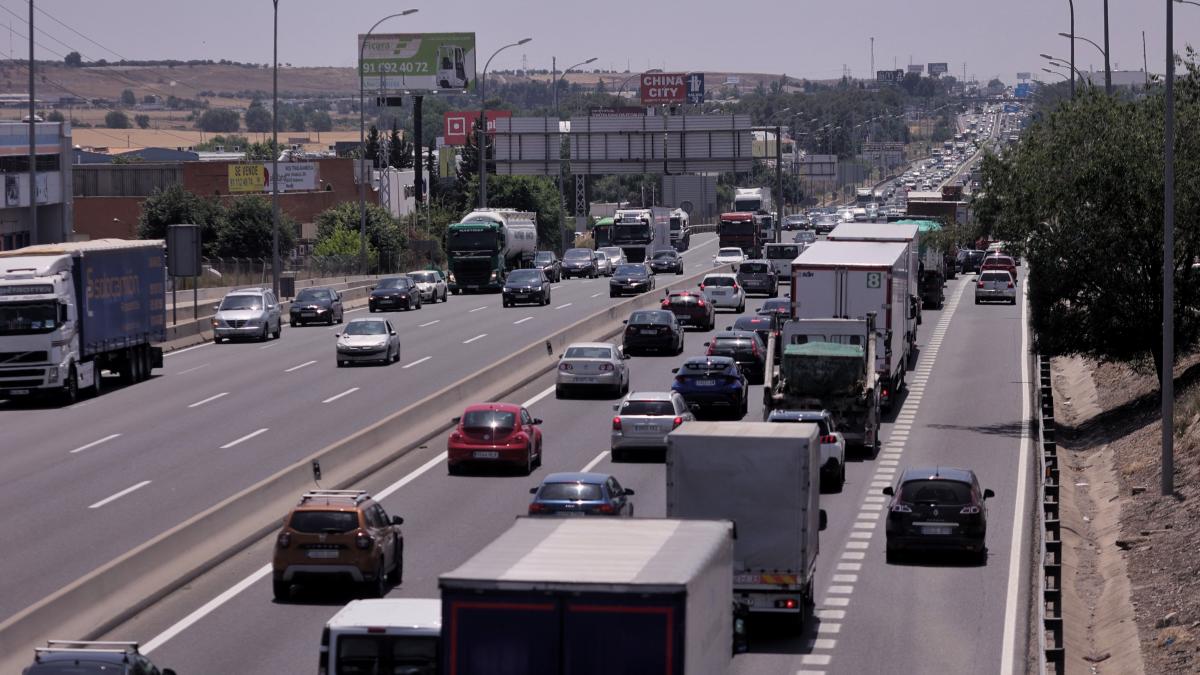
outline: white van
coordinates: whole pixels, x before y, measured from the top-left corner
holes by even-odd
[[[343,675],[363,673],[404,673],[408,675],[436,675],[441,672],[439,664],[442,616],[441,601],[436,599],[384,598],[351,601],[328,621],[322,633],[318,674],[323,675]]]
[[[764,248],[764,257],[770,264],[780,282],[791,279],[792,262],[797,258],[806,246],[798,243],[767,243]]]

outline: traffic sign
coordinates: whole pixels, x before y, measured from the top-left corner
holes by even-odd
[[[690,73],[687,77],[687,103],[692,104],[699,104],[703,103],[705,94],[704,81],[704,73]]]

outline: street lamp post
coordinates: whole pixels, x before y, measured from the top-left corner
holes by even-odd
[[[597,57],[593,57],[572,66],[564,70],[561,76],[558,75],[556,69],[556,57],[552,57],[553,86],[555,110],[555,116],[556,132],[561,125],[559,107],[558,84],[561,79],[565,78],[567,74],[576,68],[589,64],[597,60]],[[565,209],[565,197],[563,191],[562,161],[560,157],[557,163],[558,169],[558,187],[560,199],[559,224],[560,234],[562,229],[562,219]],[[557,132],[554,136],[558,136]]]
[[[391,14],[380,19],[369,29],[360,42],[358,65],[360,84],[360,135],[359,158],[359,201],[360,223],[360,245],[359,262],[360,270],[364,275],[367,271],[366,222],[366,184],[368,179],[365,164],[366,153],[365,142],[365,115],[363,54],[367,40],[378,26],[388,19],[415,14],[419,9],[409,9],[398,13]]]
[[[478,161],[480,182],[479,189],[479,205],[481,209],[487,207],[487,189],[486,185],[487,175],[486,150],[486,104],[485,89],[486,73],[492,59],[502,51],[509,48],[526,44],[533,38],[525,38],[513,43],[505,45],[496,50],[486,62],[479,79],[480,85],[481,112],[480,117],[480,128],[478,134]]]
[[[1072,72],[1070,76],[1070,88],[1072,100],[1075,96],[1075,77],[1074,73],[1075,67],[1075,48],[1074,33],[1075,35],[1074,19],[1073,0],[1068,0],[1070,11],[1070,62]]]
[[[273,83],[272,96],[272,157],[271,180],[272,204],[272,289],[278,301],[280,292],[279,215],[278,188],[278,142],[277,138],[278,120],[278,12],[279,0],[273,0],[273,45],[272,78]]]
[[[1106,94],[1111,95],[1112,91],[1111,78],[1111,73],[1108,67],[1108,53],[1106,48],[1102,47],[1094,41],[1083,36],[1075,35],[1072,40],[1072,47],[1075,40],[1081,40],[1087,42],[1098,49],[1105,58],[1106,66]],[[1058,36],[1073,38],[1070,34],[1060,32]]]
[[[1107,96],[1112,94],[1112,86],[1110,60],[1109,23],[1108,0],[1103,0],[1104,43],[1103,54],[1104,52],[1105,78],[1105,87]]]
[[[663,70],[655,68],[657,69],[652,69],[631,75],[624,80],[619,87],[617,94],[618,99],[622,99],[624,88],[631,80],[645,74],[659,73]]]
[[[1174,101],[1175,59],[1173,47],[1173,0],[1166,0],[1166,69],[1164,125],[1164,229],[1162,275],[1162,372],[1160,385],[1161,397],[1161,494],[1165,496],[1173,494],[1173,439],[1174,390],[1173,385],[1174,351],[1174,318],[1173,314],[1174,274]],[[1200,5],[1194,1],[1185,4]]]

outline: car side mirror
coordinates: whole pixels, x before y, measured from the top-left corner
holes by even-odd
[[[673,374],[677,374],[679,372],[679,368],[674,368],[670,370]]]
[[[543,423],[543,420],[540,418],[532,418],[531,423],[533,425],[539,425]]]
[[[394,515],[391,519],[391,524],[396,526],[403,525],[404,521],[403,517]]]
[[[995,493],[990,489],[985,489],[983,495],[983,499],[987,499],[991,498],[995,496]]]
[[[622,323],[623,324],[627,325],[628,324],[628,320],[623,320]]]
[[[461,416],[457,416],[452,418],[452,424],[458,425],[461,421]]]
[[[532,494],[536,494],[539,488],[537,487],[533,487],[529,489],[529,493]]]
[[[341,337],[341,333],[335,333],[334,337],[336,338],[340,338]]]
[[[397,332],[393,330],[394,331],[390,331],[390,335],[394,335],[393,336],[397,335]]]
[[[370,286],[369,289],[370,290],[372,291],[376,289],[376,286]]]
[[[828,523],[827,515],[825,509],[819,509],[819,531],[823,531],[827,529]]]
[[[708,347],[710,346],[710,342],[708,341],[707,341],[703,343],[703,346]]]
[[[635,495],[635,491],[633,489],[627,488],[625,488],[623,494],[627,496],[631,496]]]

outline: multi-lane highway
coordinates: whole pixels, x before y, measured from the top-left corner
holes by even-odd
[[[877,457],[858,457],[848,465],[845,490],[821,497],[830,525],[821,535],[816,618],[803,637],[767,636],[734,661],[736,673],[995,672],[1011,655],[1014,636],[1025,636],[1023,584],[1019,583],[1023,532],[1022,432],[1026,409],[1023,306],[974,306],[970,276],[950,282],[944,310],[925,312],[920,334],[921,351],[907,391],[883,428],[884,447]],[[443,434],[366,480],[362,486],[378,496],[389,512],[405,517],[406,557],[404,584],[390,592],[395,597],[438,597],[437,575],[465,561],[527,510],[529,488],[550,472],[586,469],[611,472],[633,490],[638,516],[663,516],[665,509],[664,471],[661,463],[612,463],[608,454],[612,400],[556,400],[550,373],[509,396],[545,420],[545,464],[531,476],[447,476]],[[268,536],[111,632],[106,639],[138,639],[158,664],[189,673],[313,673],[322,624],[351,596],[338,592],[304,595],[287,604],[273,603],[268,576],[273,540]],[[928,558],[901,565],[884,564],[882,488],[905,466],[950,465],[971,467],[997,496],[990,504],[987,561],[982,567]],[[319,400],[363,383],[323,381],[336,372],[322,360],[323,377],[308,381],[311,395],[286,389],[297,424],[327,408]],[[671,384],[670,370],[682,357],[634,357],[632,389],[663,390]],[[223,414],[229,422],[208,430],[195,453],[216,453],[220,444],[268,423],[240,419],[236,405]],[[386,385],[372,383],[347,398],[358,404],[423,385],[421,377],[402,375]],[[305,436],[275,434],[275,427],[242,449],[254,460],[288,454],[282,444]],[[486,329],[469,322],[435,339],[456,354],[468,358],[458,343]],[[704,332],[688,334],[687,353],[701,353]],[[759,419],[760,387],[754,387],[748,419]],[[569,301],[570,281],[556,289],[555,307]],[[445,308],[457,316],[472,299],[459,299]],[[580,284],[579,294],[586,298],[602,287]],[[188,474],[170,492],[187,489],[183,483],[202,478]],[[732,315],[721,313],[717,328],[732,324]],[[426,354],[408,349],[405,364]],[[508,322],[522,318],[511,310],[500,314]],[[150,486],[121,500],[153,494]],[[298,364],[315,357],[305,354],[285,362]],[[434,320],[433,312],[402,318]],[[167,378],[184,377],[173,363]],[[194,391],[195,402],[216,393]],[[709,265],[703,253],[690,265]],[[152,518],[143,505],[137,517]],[[129,475],[128,484],[147,478]]]
[[[124,552],[317,450],[491,364],[511,352],[617,301],[609,299],[606,278],[555,283],[551,306],[502,308],[499,295],[452,296],[447,303],[427,304],[419,311],[378,314],[389,319],[402,336],[402,361],[397,365],[335,368],[333,326],[286,327],[280,341],[199,345],[166,355],[164,369],[150,381],[113,391],[64,409],[21,406],[9,401],[0,406],[0,539],[23,542],[6,550],[4,579],[0,583],[0,616],[9,616]],[[700,234],[685,255],[688,275],[710,267],[716,241],[712,234]],[[363,309],[346,317],[366,315]]]

